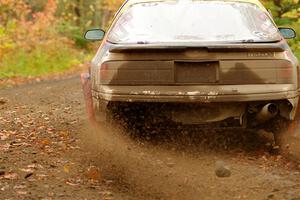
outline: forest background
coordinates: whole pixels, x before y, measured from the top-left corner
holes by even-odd
[[[85,30],[92,28],[100,28],[107,29],[115,12],[123,2],[123,0],[0,0],[0,79],[7,79],[17,77],[37,77],[52,74],[62,73],[77,67],[81,64],[87,62],[91,59],[97,45],[89,43],[83,39],[83,34]],[[266,7],[271,10],[278,26],[283,27],[291,27],[295,29],[298,34],[297,38],[289,41],[291,46],[300,60],[300,0],[262,0]]]

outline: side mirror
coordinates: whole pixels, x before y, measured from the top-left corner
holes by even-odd
[[[86,40],[95,41],[99,41],[103,39],[105,35],[105,31],[104,31],[100,29],[91,29],[93,30],[89,30],[85,33],[84,37]]]
[[[296,32],[291,28],[279,28],[279,30],[284,38],[287,39],[292,39],[296,37]]]

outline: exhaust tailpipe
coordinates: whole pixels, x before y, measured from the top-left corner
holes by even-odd
[[[279,109],[277,105],[273,103],[268,103],[270,104],[265,105],[258,113],[256,117],[257,122],[259,123],[263,123],[273,118],[279,113]]]

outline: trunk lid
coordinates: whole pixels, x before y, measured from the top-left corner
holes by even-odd
[[[154,46],[150,47],[136,46],[127,47],[121,46],[113,46],[100,69],[100,84],[115,85],[216,85],[220,84],[224,85],[259,84],[287,84],[293,82],[293,67],[291,63],[284,55],[284,49],[282,43],[276,43],[273,44],[237,45],[229,46],[222,45],[197,48],[183,47],[160,47]]]

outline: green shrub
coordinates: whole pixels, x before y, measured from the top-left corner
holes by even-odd
[[[300,1],[298,0],[262,0],[262,1],[266,7],[272,11],[272,15],[274,16],[276,24],[280,27],[290,27],[294,29],[297,33],[297,38],[288,41],[291,47],[298,58],[300,59]]]
[[[22,49],[12,51],[4,55],[0,64],[0,78],[18,77],[39,76],[66,71],[72,67],[81,63],[84,58],[84,55],[79,53],[79,52],[68,47],[64,47],[63,45],[59,44],[51,44],[51,46],[46,47],[38,46],[34,49],[28,52]]]
[[[0,10],[5,8],[5,12],[0,13],[0,18],[5,20],[0,21],[0,78],[39,76],[55,73],[62,72],[69,69],[85,61],[84,60],[83,49],[77,49],[75,45],[76,40],[73,41],[67,37],[67,33],[62,34],[59,30],[60,19],[55,16],[57,8],[56,1],[54,0],[49,0],[44,4],[46,5],[43,9],[39,7],[40,12],[35,11],[23,0],[14,0],[8,1],[0,0],[1,7]],[[70,35],[76,35],[75,32],[69,32]],[[16,3],[20,6],[15,9]],[[25,13],[20,11],[26,9]]]

